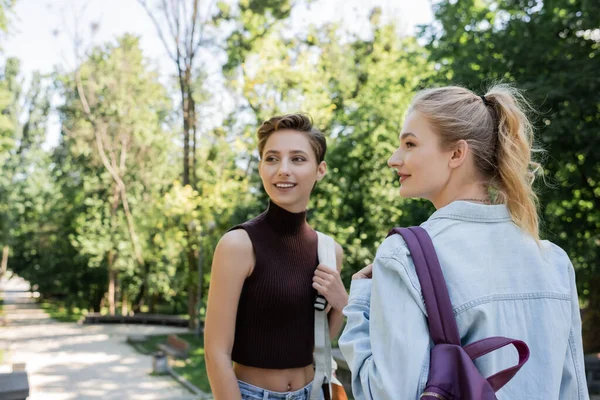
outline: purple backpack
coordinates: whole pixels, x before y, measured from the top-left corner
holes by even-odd
[[[529,358],[529,348],[523,341],[500,337],[491,337],[463,346],[461,345],[459,333],[445,281],[432,241],[426,231],[418,226],[409,228],[395,228],[390,231],[388,236],[398,233],[402,236],[407,244],[417,272],[428,317],[429,332],[434,344],[430,356],[429,376],[426,387],[419,399],[424,400],[497,400],[495,393],[513,377]],[[511,344],[518,350],[519,361],[517,365],[497,373],[486,379],[478,371],[472,360]]]

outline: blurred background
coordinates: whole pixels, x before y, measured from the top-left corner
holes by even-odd
[[[345,247],[344,280],[369,263],[390,227],[422,223],[433,210],[426,202],[400,199],[396,174],[385,165],[395,147],[407,106],[416,90],[433,85],[461,84],[483,95],[487,86],[498,81],[516,83],[539,112],[533,116],[547,180],[538,182],[543,238],[556,242],[568,252],[576,269],[583,317],[585,352],[600,351],[600,31],[600,3],[596,0],[235,0],[0,0],[0,166],[0,233],[1,271],[14,273],[30,283],[48,310],[69,320],[93,312],[119,316],[142,312],[183,316],[191,329],[203,322],[213,249],[226,229],[259,214],[268,204],[257,175],[256,129],[262,120],[276,114],[305,110],[327,135],[329,172],[312,197],[308,221],[316,229],[332,234]]]

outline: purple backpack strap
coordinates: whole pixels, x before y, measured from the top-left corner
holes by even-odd
[[[400,234],[406,242],[412,258],[421,287],[422,294],[428,316],[428,323],[430,335],[435,344],[452,344],[461,346],[460,338],[451,302],[441,267],[431,239],[427,232],[422,227],[412,227],[408,228],[393,228],[387,235]],[[497,373],[486,379],[495,392],[503,387],[518,371],[529,358],[529,348],[523,341],[502,337],[489,337],[462,347],[472,360],[511,344],[516,348],[519,356],[518,364]]]
[[[430,336],[435,344],[442,343],[460,345],[460,338],[451,303],[439,262],[429,235],[421,227],[413,227],[409,228],[393,228],[387,236],[396,233],[400,234],[406,242],[410,251],[420,283],[423,297],[428,316],[428,321]],[[423,233],[428,240],[423,240]]]
[[[529,348],[523,341],[511,339],[503,337],[491,337],[489,338],[483,339],[463,347],[465,351],[472,360],[487,354],[491,352],[511,344],[516,348],[519,358],[518,364],[514,366],[501,371],[486,379],[495,392],[502,388],[519,370],[529,358]]]

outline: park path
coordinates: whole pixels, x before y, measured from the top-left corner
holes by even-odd
[[[30,291],[29,283],[16,276],[0,279],[0,295],[4,300],[4,323],[0,325],[0,350],[4,350],[4,363],[25,363],[31,390],[30,400],[96,400],[100,399],[135,400],[167,399],[172,400],[191,400],[197,398],[169,376],[150,376],[152,361],[150,356],[139,354],[125,342],[127,335],[134,334],[145,335],[186,332],[184,328],[138,325],[79,325],[75,323],[61,323],[51,319],[35,302]],[[5,364],[3,373],[11,371]]]
[[[53,320],[32,300],[28,282],[17,277],[0,279],[0,297],[4,297],[4,327],[0,322],[0,350],[4,350],[4,363],[26,363],[31,390],[30,400],[96,400],[100,399],[119,400],[191,400],[197,398],[168,376],[150,376],[151,357],[137,353],[133,348],[125,343],[126,336],[133,334],[147,335],[186,332],[183,328],[136,325],[79,325],[75,323],[61,323]],[[0,364],[0,372],[10,371]],[[600,396],[594,395],[590,400],[600,400]]]

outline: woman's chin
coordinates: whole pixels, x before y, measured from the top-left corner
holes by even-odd
[[[413,197],[409,189],[404,186],[401,186],[399,190],[399,195],[404,198],[409,198]]]
[[[288,204],[293,203],[297,201],[296,196],[278,193],[273,193],[269,194],[269,196],[272,200],[278,204]]]
[[[402,186],[401,185],[399,192],[400,197],[405,198],[417,199],[418,198],[426,198],[423,194],[409,188]]]
[[[274,193],[269,195],[270,199],[278,205],[281,206],[297,206],[305,202],[301,196],[294,195],[290,194],[284,194]]]

